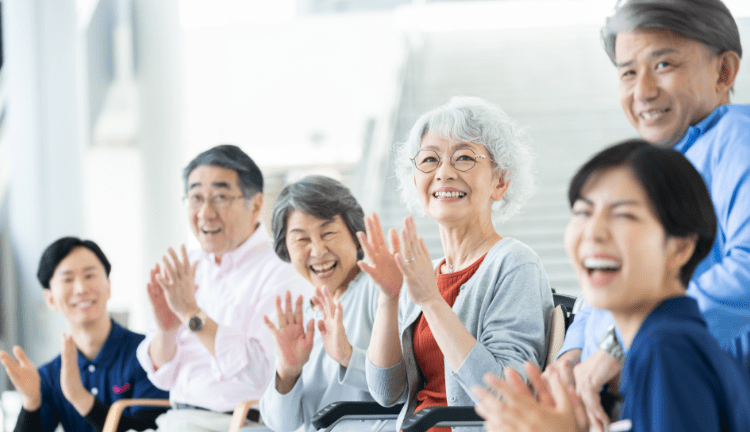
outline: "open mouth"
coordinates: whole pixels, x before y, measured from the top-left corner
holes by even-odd
[[[83,301],[75,303],[74,302],[71,306],[77,309],[84,309],[93,306],[95,302],[92,300],[90,301]]]
[[[203,234],[207,235],[218,234],[221,230],[220,228],[210,229],[206,228],[202,228],[201,231]]]
[[[465,197],[466,193],[458,191],[438,191],[433,193],[433,197],[438,198],[460,198]]]
[[[583,265],[589,276],[596,276],[597,273],[605,275],[613,275],[621,269],[621,263],[613,259],[599,258],[587,258],[583,261]]]
[[[332,271],[337,267],[337,261],[327,261],[325,262],[311,265],[310,267],[313,272],[317,275],[326,275]]]
[[[670,111],[668,107],[664,109],[655,109],[647,111],[640,113],[640,117],[644,120],[648,121],[657,119],[664,114]]]

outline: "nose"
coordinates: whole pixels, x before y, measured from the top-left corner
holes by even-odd
[[[445,180],[450,179],[454,179],[456,175],[456,171],[455,167],[451,164],[450,156],[442,156],[435,171],[436,179]]]
[[[597,242],[603,242],[609,237],[609,229],[606,216],[601,212],[595,212],[588,219],[584,230],[584,234],[587,239]]]
[[[640,73],[635,84],[634,93],[635,99],[639,101],[648,101],[658,97],[658,86],[653,74],[648,70]]]
[[[311,256],[317,258],[324,256],[328,251],[326,243],[321,239],[313,239],[311,242]]]
[[[76,277],[73,286],[75,294],[79,294],[83,293],[87,290],[87,286],[82,278]]]
[[[200,207],[196,211],[196,215],[201,219],[210,219],[216,216],[216,212],[211,201],[211,200],[206,199]]]

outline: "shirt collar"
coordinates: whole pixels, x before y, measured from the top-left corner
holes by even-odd
[[[215,257],[214,253],[208,253],[201,251],[202,257],[214,266],[229,269],[231,269],[236,262],[241,262],[245,256],[249,254],[260,245],[269,242],[270,238],[265,228],[264,224],[259,222],[253,234],[239,246],[235,250],[225,253],[222,258],[220,267],[216,265]]]
[[[647,317],[641,326],[641,330],[659,321],[669,320],[670,321],[695,321],[707,327],[706,323],[701,313],[696,300],[685,296],[682,296],[674,298],[666,299],[655,308]]]
[[[694,126],[689,126],[684,136],[678,143],[674,145],[674,149],[684,154],[697,140],[702,135],[712,128],[719,120],[727,110],[726,106],[723,105],[718,107],[709,115]]]
[[[120,355],[120,349],[125,336],[125,330],[113,320],[110,318],[112,326],[109,335],[97,354],[92,360],[89,360],[78,350],[78,363],[80,369],[89,364],[94,364],[101,367],[105,367],[113,363]]]

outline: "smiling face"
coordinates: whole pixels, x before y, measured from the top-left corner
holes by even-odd
[[[262,203],[262,193],[258,193],[250,200],[244,199],[239,185],[237,173],[233,170],[214,166],[200,166],[192,171],[188,177],[188,197],[201,196],[204,204],[197,208],[188,207],[190,224],[193,232],[205,252],[215,254],[216,262],[220,263],[223,254],[233,251],[251,236],[257,225]],[[211,198],[221,196],[229,198],[225,207],[217,206],[216,202],[211,203]]]
[[[60,311],[71,326],[79,326],[98,325],[109,319],[107,313],[106,304],[110,296],[110,283],[103,265],[94,253],[85,247],[77,247],[70,252],[57,266],[50,281],[50,288],[44,290],[45,302],[51,310]]]
[[[565,234],[566,251],[575,271],[587,301],[595,308],[608,309],[614,313],[633,314],[651,310],[666,298],[683,295],[685,289],[679,281],[679,271],[692,254],[692,248],[685,246],[689,240],[667,236],[660,222],[654,214],[645,191],[628,168],[618,167],[594,174],[588,181],[572,208],[573,215]]]
[[[414,180],[420,202],[427,215],[442,225],[469,223],[475,221],[477,216],[490,219],[492,203],[501,199],[508,187],[509,182],[503,182],[494,170],[491,155],[482,144],[456,142],[439,136],[428,131],[422,139],[420,150],[433,150],[441,159],[439,166],[433,171],[426,173],[415,169]],[[459,171],[450,162],[450,158],[458,149],[471,149],[474,154],[485,156],[485,158],[477,158],[475,166],[467,171]]]
[[[358,273],[357,260],[357,244],[340,215],[336,215],[333,219],[329,220],[320,219],[302,211],[293,211],[289,216],[287,221],[286,244],[293,267],[315,287],[325,286],[333,292],[341,288],[345,289],[353,277]]]
[[[711,113],[716,107],[729,102],[728,93],[729,88],[720,78],[722,67],[721,57],[710,53],[708,47],[698,41],[684,37],[677,33],[662,29],[646,29],[632,32],[624,32],[617,35],[615,46],[616,60],[620,82],[620,98],[622,107],[628,119],[642,138],[654,144],[672,146],[680,140],[690,125],[695,125]]]

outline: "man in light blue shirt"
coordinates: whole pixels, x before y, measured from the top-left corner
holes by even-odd
[[[626,115],[641,137],[656,145],[670,146],[684,154],[702,175],[710,191],[718,220],[718,231],[711,253],[698,265],[686,293],[697,300],[711,333],[725,349],[747,362],[750,325],[750,106],[729,105],[732,87],[738,72],[742,50],[737,26],[727,7],[720,0],[630,0],[619,7],[603,29],[602,36],[606,52],[617,67],[620,83],[621,104]],[[569,329],[559,358],[551,367],[560,371],[575,385],[586,406],[593,424],[607,424],[598,396],[601,387],[619,374],[623,362],[616,358],[617,348],[605,343],[607,330],[614,321],[609,313],[584,306]]]

